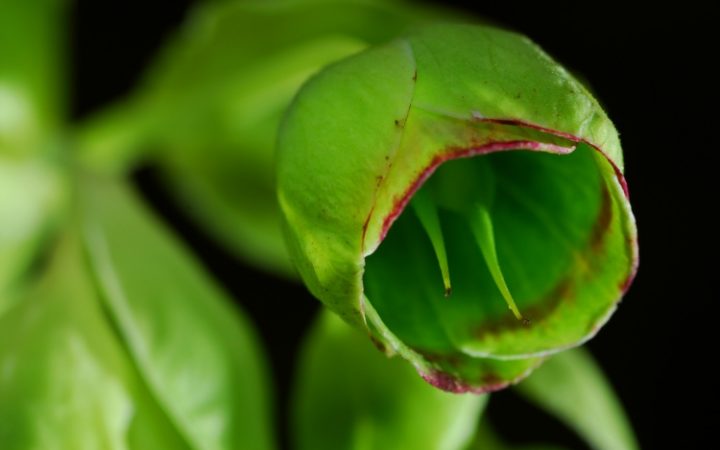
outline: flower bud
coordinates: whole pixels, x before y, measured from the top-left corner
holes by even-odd
[[[311,293],[349,322],[366,328],[379,346],[410,361],[427,381],[440,388],[456,392],[497,390],[527,375],[546,355],[584,343],[610,316],[635,274],[637,263],[636,230],[625,187],[621,149],[616,130],[589,91],[524,36],[488,27],[465,25],[439,25],[344,60],[322,71],[303,86],[286,116],[279,139],[277,176],[279,199],[292,258]]]

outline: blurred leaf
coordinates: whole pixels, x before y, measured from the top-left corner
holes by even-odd
[[[300,85],[311,75],[327,64],[359,51],[368,45],[387,41],[421,24],[450,16],[433,8],[400,2],[383,2],[367,0],[307,0],[299,1],[204,3],[191,13],[183,29],[163,52],[134,98],[105,112],[86,125],[80,137],[86,161],[93,166],[123,171],[154,150],[174,193],[189,212],[235,253],[248,261],[266,269],[287,275],[294,274],[282,237],[274,187],[274,145],[277,128],[284,111]]]
[[[88,181],[83,187],[83,226],[90,263],[109,313],[131,357],[150,390],[188,444],[195,449],[269,449],[274,447],[271,432],[271,412],[267,381],[268,375],[256,338],[249,323],[230,306],[227,299],[186,252],[123,186],[110,183]]]
[[[245,259],[266,269],[288,275],[293,273],[282,236],[274,188],[274,167],[273,150],[276,131],[285,108],[301,83],[319,67],[363,48],[361,43],[352,39],[334,37],[295,45],[291,48],[252,63],[221,91],[208,97],[214,97],[214,103],[194,104],[192,114],[177,118],[178,122],[166,136],[160,146],[175,151],[161,155],[166,178],[188,212],[202,222],[216,237]],[[218,98],[225,95],[232,100]]]
[[[465,448],[474,431],[480,414],[487,400],[487,396],[449,394],[433,388],[423,381],[412,368],[399,359],[390,359],[373,348],[366,336],[346,324],[334,314],[326,310],[317,320],[303,347],[294,395],[293,424],[296,448],[302,450],[362,450],[379,449],[447,450]]]
[[[10,305],[12,299],[22,295],[19,290],[24,284],[20,280],[27,275],[27,270],[38,257],[42,244],[55,224],[65,192],[59,176],[49,161],[40,160],[55,149],[52,143],[53,133],[57,133],[64,111],[65,74],[64,65],[64,38],[65,0],[3,0],[0,4],[0,316]]]
[[[88,274],[84,270],[81,251],[78,240],[67,236],[53,255],[50,268],[41,281],[19,302],[0,319],[0,446],[5,450],[46,449],[70,449],[79,450],[144,448],[187,448],[160,406],[155,401],[126,355],[125,351],[109,327]]]
[[[5,152],[24,153],[33,151],[45,134],[56,129],[64,114],[65,71],[64,62],[64,25],[66,0],[3,0],[0,12],[0,86],[0,156]]]
[[[21,279],[38,256],[40,245],[45,242],[49,232],[56,224],[61,205],[66,195],[64,182],[52,166],[38,158],[0,154],[0,316],[9,305],[11,296],[16,295]]]
[[[634,436],[630,423],[623,410],[622,406],[602,372],[588,352],[581,348],[576,348],[559,354],[551,358],[531,376],[516,387],[517,391],[541,408],[554,415],[574,430],[594,448],[600,450],[631,450],[639,448]]]

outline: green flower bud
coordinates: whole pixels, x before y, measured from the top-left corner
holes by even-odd
[[[347,321],[367,329],[378,345],[409,360],[425,379],[442,390],[482,392],[498,389],[527,375],[546,355],[584,343],[610,316],[635,274],[638,256],[635,225],[625,186],[621,148],[616,130],[591,94],[560,66],[522,35],[487,27],[464,25],[439,25],[336,63],[309,80],[297,95],[281,129],[278,152],[278,194],[291,255],[309,291]]]

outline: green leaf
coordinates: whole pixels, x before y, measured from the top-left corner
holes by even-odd
[[[294,275],[283,240],[275,192],[274,152],[277,130],[283,113],[298,89],[308,77],[329,63],[358,52],[370,44],[384,42],[417,25],[448,15],[431,8],[397,2],[312,0],[299,1],[204,3],[191,12],[186,24],[163,51],[134,97],[99,116],[87,125],[81,137],[86,161],[96,167],[113,167],[120,172],[148,155],[162,166],[167,181],[185,209],[212,232],[223,244],[246,260],[266,269],[286,275]]]
[[[28,269],[38,257],[43,244],[56,224],[61,204],[65,195],[65,187],[50,158],[42,159],[56,151],[55,139],[65,115],[65,54],[64,23],[66,0],[3,0],[0,15],[0,271],[0,316],[13,300],[22,295],[19,291],[28,277]]]
[[[375,350],[364,334],[350,327],[331,312],[324,311],[314,325],[303,347],[295,389],[292,419],[296,448],[300,450],[355,450],[386,449],[447,450],[464,448],[474,433],[475,426],[487,400],[487,396],[458,396],[435,390],[420,380],[411,368],[397,360],[389,359]]]
[[[548,355],[578,345],[593,336],[609,317],[634,276],[637,264],[636,230],[622,175],[622,155],[616,130],[594,98],[572,76],[523,36],[489,27],[465,25],[439,25],[350,57],[322,71],[305,84],[290,107],[278,141],[278,194],[291,254],[310,292],[352,324],[368,328],[381,343],[410,361],[430,383],[447,390],[482,392],[502,388],[529,374]],[[420,188],[439,216],[440,234],[403,210]],[[446,256],[439,255],[434,242],[443,242]],[[452,295],[446,298],[446,279],[452,279]]]
[[[84,267],[79,240],[68,234],[53,253],[49,269],[39,282],[18,302],[0,318],[0,442],[5,450],[46,449],[68,449],[87,450],[104,449],[187,448],[162,408],[158,405],[108,324],[90,277]]]
[[[619,400],[614,393],[611,386],[596,363],[587,351],[579,348],[553,356],[539,369],[516,387],[517,391],[541,408],[553,414],[584,438],[595,450],[633,450],[639,448],[628,419]]]
[[[67,196],[65,182],[53,166],[44,160],[29,156],[14,156],[0,154],[0,317],[11,302],[11,298],[16,298],[28,280],[28,270],[41,254],[41,250],[59,221],[61,208]]]
[[[303,81],[319,67],[360,50],[365,46],[357,40],[341,37],[328,37],[291,45],[287,48],[264,57],[259,61],[248,61],[244,69],[232,79],[232,83],[212,87],[214,92],[185,110],[193,113],[174,118],[180,125],[164,124],[159,147],[170,151],[158,157],[165,171],[165,178],[186,209],[233,251],[245,259],[265,269],[288,275],[293,274],[282,235],[274,190],[274,141],[282,113]],[[187,86],[193,86],[192,81],[186,80]],[[218,46],[211,42],[211,50]],[[222,53],[217,57],[228,57]]]
[[[36,151],[48,133],[56,132],[65,114],[64,84],[66,80],[64,60],[65,54],[64,24],[66,0],[3,0],[0,18],[0,101],[0,156],[7,152],[28,153]]]
[[[116,183],[86,180],[82,185],[82,223],[89,260],[109,315],[130,356],[154,397],[191,448],[200,449],[272,449],[274,445],[271,429],[271,417],[267,369],[251,326],[229,303],[227,298],[204,273],[191,257],[127,189]]]

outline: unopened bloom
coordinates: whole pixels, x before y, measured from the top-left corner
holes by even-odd
[[[409,360],[426,380],[440,388],[457,392],[483,392],[500,388],[526,375],[549,354],[584,343],[608,319],[633,277],[637,266],[636,230],[625,187],[621,149],[616,130],[591,94],[573,77],[527,39],[517,34],[486,27],[463,25],[440,25],[348,58],[322,71],[304,85],[288,112],[278,142],[278,194],[291,255],[311,293],[349,322],[366,328],[378,345]]]

